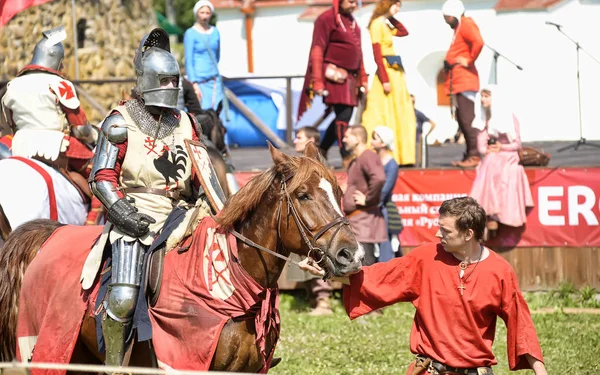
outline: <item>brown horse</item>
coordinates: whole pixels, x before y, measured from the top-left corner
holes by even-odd
[[[317,149],[310,142],[303,157],[290,157],[271,147],[273,167],[254,178],[237,193],[230,198],[217,218],[219,226],[236,232],[239,263],[256,284],[266,288],[276,288],[278,279],[286,263],[284,259],[291,253],[313,257],[330,275],[341,276],[358,271],[364,254],[340,208],[341,190],[334,175],[322,163]],[[0,262],[0,347],[10,349],[1,354],[0,361],[13,360],[15,345],[17,297],[23,279],[37,276],[25,271],[43,242],[52,232],[52,224],[45,221],[37,221],[22,226],[9,237],[9,243],[2,255],[7,261]],[[242,316],[228,320],[222,329],[210,365],[210,370],[258,372],[264,365],[257,339],[257,330],[254,319],[247,319],[258,312],[249,311]],[[101,363],[104,357],[97,352],[95,319],[89,314],[95,306],[88,306],[71,363]],[[165,270],[190,259],[190,263],[202,259],[203,253],[195,254],[193,243],[187,252],[171,251],[165,259]],[[152,365],[148,351],[149,346],[134,345],[130,366]],[[264,333],[265,353],[271,353],[278,339],[278,329],[269,326]],[[166,278],[157,305],[170,300],[164,291],[172,289]],[[190,290],[198,281],[193,279],[177,281]],[[185,351],[194,341],[184,340],[181,348],[173,348],[174,353]],[[36,239],[35,243],[22,241],[25,236]],[[42,265],[46,271],[55,269],[52,264]],[[60,247],[61,251],[72,252],[67,245]]]

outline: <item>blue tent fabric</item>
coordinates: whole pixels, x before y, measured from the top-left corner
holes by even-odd
[[[242,81],[231,81],[225,80],[224,84],[229,89],[247,106],[274,132],[281,138],[285,138],[285,130],[281,130],[277,129],[277,124],[279,111],[270,96],[246,83]],[[228,140],[229,146],[248,147],[267,147],[267,137],[256,127],[233,105],[230,108],[230,121],[226,122]]]

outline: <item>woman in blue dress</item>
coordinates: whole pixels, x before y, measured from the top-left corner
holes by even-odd
[[[209,22],[214,11],[214,6],[209,0],[200,0],[195,5],[193,9],[196,19],[196,23],[184,33],[184,41],[185,65],[189,81],[193,83],[194,89],[199,98],[202,109],[217,109],[219,104],[223,99],[223,84],[218,68],[218,63],[220,59],[220,35],[216,27],[212,26]]]

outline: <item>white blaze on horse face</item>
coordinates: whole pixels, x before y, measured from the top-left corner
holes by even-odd
[[[359,242],[356,243],[358,243],[358,247],[357,250],[354,255],[354,262],[359,263],[362,261],[365,255],[365,253],[363,245]]]
[[[336,200],[333,191],[331,183],[324,178],[321,178],[319,185],[319,189],[320,188],[325,191],[328,197],[331,204],[338,213],[343,216],[343,214],[340,207],[338,202]]]

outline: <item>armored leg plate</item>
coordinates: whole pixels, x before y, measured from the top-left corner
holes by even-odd
[[[104,316],[102,330],[104,338],[106,350],[105,364],[108,366],[122,366],[126,350],[127,350],[126,341],[130,334],[132,327],[132,321],[124,322],[120,322],[113,320],[110,316],[106,315]]]

